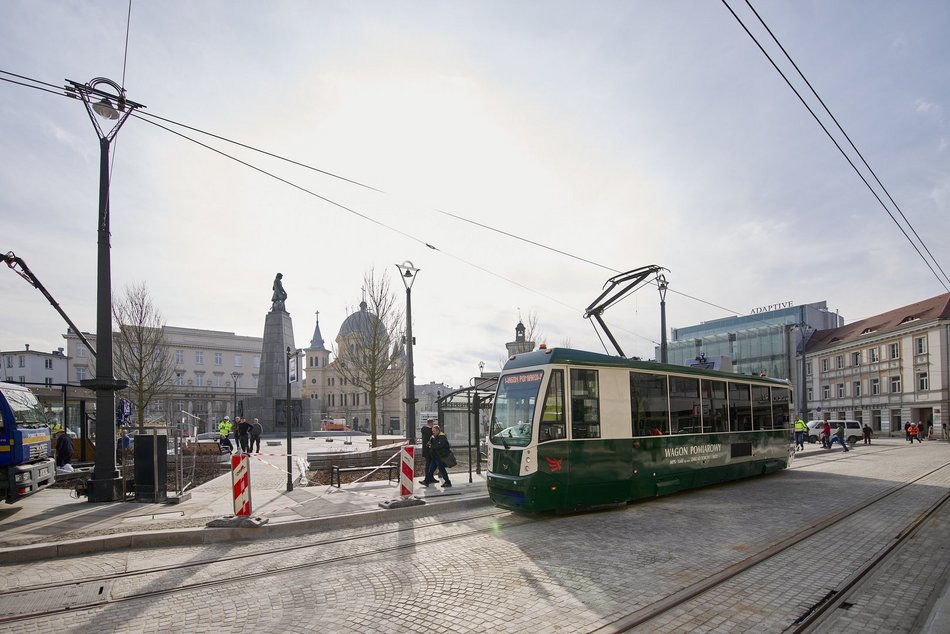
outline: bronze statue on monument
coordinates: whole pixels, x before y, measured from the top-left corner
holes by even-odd
[[[272,307],[272,312],[287,312],[285,306],[285,301],[287,297],[287,294],[282,285],[282,273],[277,273],[273,284]]]

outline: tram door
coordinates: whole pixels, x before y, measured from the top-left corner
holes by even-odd
[[[542,406],[541,418],[538,428],[538,453],[539,469],[532,494],[536,498],[535,503],[544,507],[563,508],[570,470],[569,453],[569,445],[567,436],[564,379],[564,370],[556,369],[552,371]]]
[[[569,378],[570,398],[570,435],[571,439],[570,476],[567,506],[591,506],[628,500],[630,450],[628,440],[617,439],[615,434],[607,434],[611,439],[603,438],[609,415],[616,415],[614,408],[622,401],[629,412],[629,392],[625,385],[626,375],[605,373],[602,378],[600,371],[592,369],[571,369]],[[610,379],[623,379],[615,385]],[[629,428],[629,413],[626,421]]]

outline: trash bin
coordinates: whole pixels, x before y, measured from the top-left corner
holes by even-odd
[[[135,436],[133,444],[134,462],[134,488],[136,501],[141,502],[159,503],[167,501],[167,431],[163,428],[147,428]]]

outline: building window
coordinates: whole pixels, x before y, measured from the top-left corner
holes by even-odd
[[[44,367],[47,369],[52,369],[53,367],[53,363],[52,359],[45,359],[44,362]]]
[[[175,361],[176,365],[183,365],[184,363],[184,351],[182,350],[176,350],[175,355]]]
[[[821,371],[826,373],[829,369],[829,358],[825,358],[821,360]]]
[[[835,357],[835,365],[836,369],[842,369],[844,366],[844,357],[843,355],[839,355]]]
[[[851,356],[851,366],[861,366],[861,352],[854,352]]]
[[[222,366],[223,364],[223,354],[220,352],[215,352],[214,355],[214,365],[217,366]]]
[[[243,363],[243,360],[241,355],[235,355],[234,358],[234,366],[237,367],[242,367]]]
[[[25,366],[25,357],[21,355],[20,357],[19,355],[19,366],[20,368],[24,368]]]
[[[928,373],[924,372],[918,374],[918,391],[929,391],[929,380]]]
[[[812,364],[813,363],[809,362],[806,365],[806,375],[808,376],[812,376],[813,372]]]
[[[184,372],[175,372],[174,385],[177,386],[183,386],[185,383],[184,376]]]
[[[842,382],[841,384],[837,384],[837,397],[840,398],[844,398],[845,394],[845,386]]]
[[[76,367],[76,376],[78,381],[86,380],[87,376],[87,372],[85,367]]]
[[[901,381],[900,376],[891,376],[890,379],[890,393],[901,393]]]
[[[44,379],[44,381],[46,386],[52,386],[52,378],[48,377]]]
[[[195,354],[195,361],[196,365],[203,365],[204,355],[203,356],[203,351],[196,351]]]
[[[915,354],[920,355],[927,353],[927,337],[919,337],[914,339]]]
[[[876,378],[871,379],[871,395],[880,395],[880,380]]]
[[[213,387],[223,387],[223,374],[219,373],[215,373],[213,377]]]
[[[12,368],[13,366],[13,361],[12,357],[8,356],[7,358],[6,356],[6,367],[8,368]]]
[[[869,363],[875,363],[879,361],[879,353],[878,348],[869,348],[868,353]]]
[[[814,399],[814,391],[812,387],[808,387],[807,390],[807,400],[809,401],[813,401]]]
[[[204,380],[205,372],[197,372],[196,370],[195,375],[196,379],[196,383],[194,383],[198,386],[204,386]]]
[[[888,347],[889,355],[889,359],[893,360],[894,359],[898,359],[900,355],[899,356],[900,348],[899,343],[891,343]]]
[[[87,350],[85,346],[81,344],[77,345],[77,358],[85,358],[87,355]]]
[[[830,398],[830,386],[825,384],[822,388],[823,399],[827,399],[826,400]]]
[[[260,367],[261,360],[259,356],[255,356],[253,362],[253,368],[255,369],[259,369]]]
[[[861,395],[861,383],[862,382],[858,381],[853,383],[853,396],[856,397],[860,397]]]

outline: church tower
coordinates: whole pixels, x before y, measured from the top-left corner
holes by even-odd
[[[526,340],[525,330],[526,330],[524,325],[519,319],[519,321],[515,328],[515,341],[506,343],[506,346],[509,356],[532,351],[535,347],[535,342]]]

